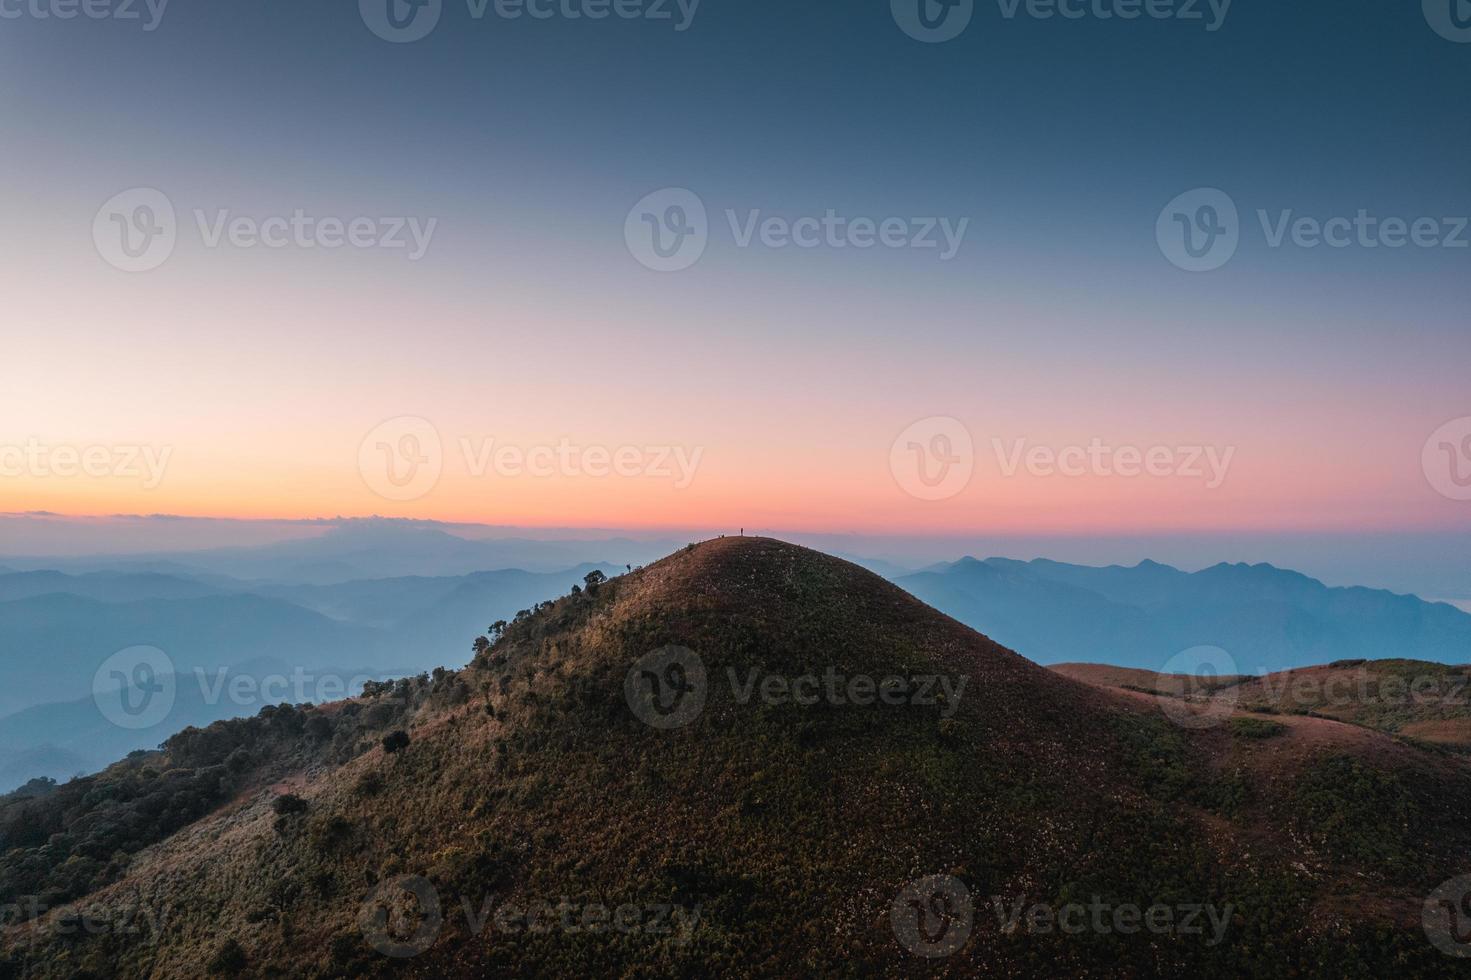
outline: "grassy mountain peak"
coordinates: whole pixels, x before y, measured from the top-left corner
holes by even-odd
[[[259,716],[191,730],[93,777],[0,800],[0,901],[35,910],[3,933],[7,968],[20,976],[319,976],[654,976],[927,975],[1096,976],[1295,971],[1300,975],[1369,976],[1393,964],[1431,975],[1452,965],[1417,930],[1422,896],[1464,865],[1470,808],[1464,763],[1374,735],[1249,738],[1224,727],[1199,733],[1173,725],[1151,698],[1090,686],[1034,665],[853,564],[767,538],[720,538],[536,606],[502,627],[469,667],[378,686],[345,703],[270,709]],[[1060,931],[1017,916],[1018,909],[1211,910],[1220,928]],[[950,901],[938,933],[933,927],[935,881]],[[1356,824],[1331,819],[1345,805],[1364,812]]]

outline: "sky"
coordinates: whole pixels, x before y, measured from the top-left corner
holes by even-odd
[[[0,510],[289,519],[375,515],[527,526],[643,528],[762,527],[812,533],[943,535],[1429,534],[1466,529],[1471,512],[1470,276],[1471,118],[1464,105],[1471,46],[1415,3],[1192,3],[1201,18],[1103,17],[1129,0],[1066,4],[1083,16],[1039,18],[1027,4],[976,3],[966,29],[941,44],[919,39],[904,4],[659,3],[659,17],[580,19],[598,0],[559,0],[542,19],[444,0],[432,30],[414,42],[385,41],[387,2],[128,5],[140,18],[57,18],[58,0],[0,0],[0,158],[6,231],[0,238]],[[1389,219],[1429,220],[1423,246],[1392,247]],[[1302,219],[1338,225],[1345,247],[1318,245]],[[1203,260],[1183,251],[1183,231],[1211,244]],[[680,247],[666,259],[651,244],[654,228]],[[328,247],[347,227],[359,219],[358,243]],[[1363,211],[1375,231],[1342,231]]]

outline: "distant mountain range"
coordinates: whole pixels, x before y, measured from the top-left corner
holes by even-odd
[[[137,558],[64,559],[54,568],[30,568],[44,559],[7,559],[0,573],[0,660],[9,682],[0,688],[0,744],[8,749],[0,770],[0,792],[34,775],[66,777],[159,742],[182,727],[258,711],[262,699],[197,698],[200,672],[214,682],[224,673],[259,680],[302,668],[321,678],[414,674],[437,666],[458,667],[469,661],[472,640],[492,622],[563,594],[593,570],[614,576],[661,544],[644,541],[472,541],[432,526],[386,521],[353,521],[310,539]],[[1471,616],[1453,607],[1375,590],[1330,588],[1303,575],[1263,565],[1219,565],[1193,574],[1153,562],[1100,568],[1052,562],[966,559],[916,573],[884,562],[858,560],[929,604],[1042,664],[1088,661],[1155,670],[1181,650],[1202,645],[1222,646],[1246,674],[1352,658],[1471,662]],[[107,656],[138,644],[166,652],[181,680],[178,701],[163,722],[139,732],[104,724],[91,699],[92,677]],[[511,554],[534,558],[538,568],[484,571]],[[586,563],[587,558],[615,555],[625,563]],[[426,574],[381,574],[388,570],[424,570]],[[556,572],[539,566],[565,559]]]
[[[1157,670],[1178,653],[1197,646],[1222,647],[1236,662],[1239,673],[1253,674],[1351,658],[1401,658],[1452,663],[1471,662],[1471,616],[1453,606],[1380,590],[1329,587],[1305,575],[1267,565],[1220,564],[1191,574],[1150,560],[1134,566],[1087,567],[1051,561],[968,558],[895,579],[896,583],[924,601],[1040,663],[1086,661]]]
[[[57,558],[45,556],[5,557],[5,564],[16,570],[57,570],[74,573],[98,572],[155,573],[195,579],[221,578],[261,583],[308,584],[321,585],[377,578],[461,576],[490,569],[517,568],[535,572],[555,572],[581,563],[598,562],[619,566],[648,562],[688,542],[669,540],[636,540],[629,538],[584,539],[470,538],[456,535],[435,524],[364,518],[333,525],[317,535],[250,547],[224,547],[199,550]]]
[[[594,569],[611,576],[624,569],[585,563],[553,574],[506,569],[460,576],[386,578],[318,585],[248,582],[211,575],[191,580],[183,569],[172,572],[97,572],[73,575],[52,571],[0,572],[0,659],[8,681],[0,690],[0,742],[7,750],[0,764],[0,793],[37,775],[64,778],[95,769],[137,748],[152,748],[181,728],[255,713],[270,700],[249,683],[243,699],[214,694],[222,678],[291,678],[298,669],[307,673],[305,700],[317,700],[316,687],[368,676],[403,676],[442,666],[457,668],[469,661],[472,640],[492,623],[566,592]],[[165,719],[140,731],[107,723],[92,700],[93,677],[101,664],[119,650],[140,645],[158,648],[168,656],[179,679],[177,700]],[[341,697],[344,691],[328,688],[325,698]],[[293,695],[303,686],[293,680],[287,691]]]

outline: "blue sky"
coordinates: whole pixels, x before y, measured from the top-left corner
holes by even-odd
[[[704,0],[689,19],[670,1],[670,19],[511,19],[449,1],[424,39],[397,45],[375,36],[354,4],[166,4],[154,30],[142,20],[38,17],[54,0],[0,3],[0,154],[9,227],[0,256],[12,272],[0,404],[18,439],[167,441],[181,475],[144,503],[119,489],[28,483],[0,487],[4,509],[296,517],[380,511],[353,471],[357,439],[384,417],[423,414],[445,431],[701,445],[711,476],[679,499],[579,485],[509,489],[493,498],[453,483],[396,515],[531,524],[722,526],[743,521],[806,530],[1123,531],[1465,527],[1466,504],[1434,493],[1418,466],[1425,438],[1467,406],[1469,248],[1271,248],[1257,218],[1429,217],[1447,234],[1471,209],[1471,124],[1464,106],[1471,47],[1438,36],[1417,4],[1191,4],[1201,18],[1100,19],[1101,0],[1076,20],[979,3],[964,34],[938,45],[906,36],[885,1],[846,6]],[[884,465],[893,434],[927,415],[962,418],[982,445],[992,436],[1052,443],[1184,441],[1237,446],[1237,477],[1215,497],[1192,487],[1141,493],[978,479],[969,494],[933,508],[898,495]],[[387,251],[207,250],[193,227],[193,211],[261,217],[291,213],[434,217],[434,241],[420,262]],[[726,216],[966,219],[966,238],[952,261],[923,250],[740,247]],[[137,186],[163,190],[181,215],[179,246],[160,270],[129,276],[101,261],[86,231],[110,196]],[[690,188],[709,210],[709,248],[691,270],[653,274],[631,258],[622,230],[632,204],[660,188]],[[1165,202],[1195,188],[1221,188],[1240,210],[1240,247],[1222,269],[1188,274],[1166,260],[1154,231]]]

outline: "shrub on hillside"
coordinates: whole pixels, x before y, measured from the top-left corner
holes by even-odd
[[[1287,726],[1281,723],[1261,718],[1239,717],[1230,719],[1229,727],[1232,734],[1238,737],[1253,739],[1266,739],[1279,736],[1287,731]]]
[[[273,810],[277,815],[285,816],[307,812],[309,807],[306,800],[294,794],[284,794],[275,798],[272,804]]]
[[[207,970],[211,975],[230,976],[237,975],[243,971],[247,965],[247,959],[244,949],[235,939],[231,938],[222,945],[208,963]]]

